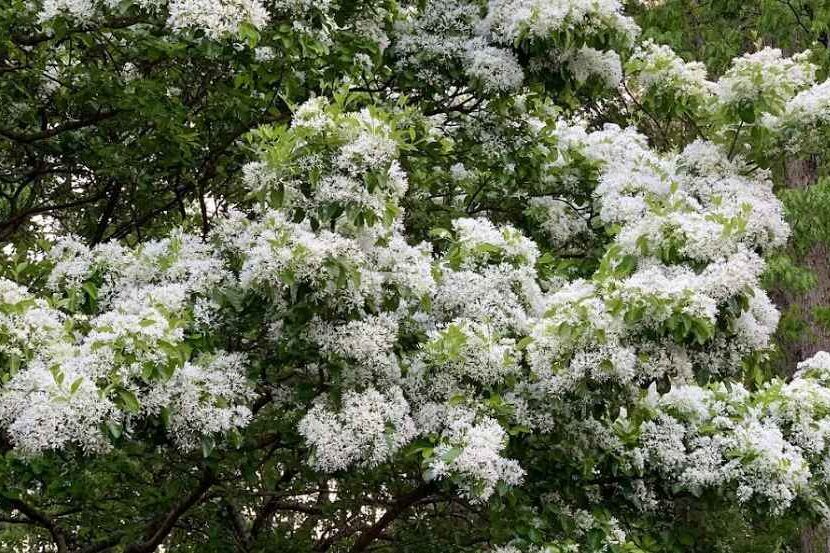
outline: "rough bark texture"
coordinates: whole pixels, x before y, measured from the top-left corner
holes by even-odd
[[[806,254],[797,258],[797,262],[814,273],[817,284],[810,290],[802,294],[782,291],[775,295],[782,312],[792,306],[797,307],[805,320],[807,331],[802,333],[797,340],[781,345],[785,366],[791,375],[799,361],[803,360],[821,350],[830,350],[830,332],[813,318],[814,308],[830,306],[830,262],[827,244],[814,244]],[[805,160],[788,160],[785,165],[785,177],[787,186],[794,188],[801,188],[814,184],[817,178],[817,170],[815,161],[811,159]],[[830,553],[830,532],[825,525],[804,528],[801,533],[801,553]],[[816,206],[820,209],[824,206]]]
[[[820,527],[807,528],[802,531],[801,536],[801,553],[825,553],[830,551],[830,534],[825,526],[818,526]]]
[[[797,340],[782,345],[782,352],[785,358],[787,370],[793,372],[797,363],[821,350],[830,350],[830,332],[814,319],[813,312],[816,308],[830,306],[830,260],[828,256],[829,251],[826,244],[814,244],[806,254],[797,258],[797,263],[812,271],[816,279],[816,285],[806,293],[799,294],[783,291],[778,294],[779,306],[783,311],[792,306],[797,306],[804,317],[808,331],[801,334]],[[786,184],[793,188],[803,188],[816,182],[816,164],[812,159],[787,161],[785,169]],[[818,210],[824,206],[816,206]]]

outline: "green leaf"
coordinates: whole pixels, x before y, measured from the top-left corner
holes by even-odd
[[[122,434],[122,429],[121,425],[113,421],[108,421],[106,424],[107,429],[111,436],[115,439],[120,438]]]
[[[118,388],[117,393],[121,401],[122,405],[126,411],[134,413],[140,411],[140,406],[138,401],[133,393],[123,388]]]
[[[442,455],[442,460],[448,465],[452,464],[457,457],[463,452],[463,449],[459,447],[453,447]]]
[[[202,437],[201,443],[202,453],[204,458],[208,458],[211,454],[215,448],[215,442],[212,436],[207,435]]]
[[[87,281],[81,286],[83,290],[91,300],[96,301],[98,297],[98,291],[96,286],[93,282]]]

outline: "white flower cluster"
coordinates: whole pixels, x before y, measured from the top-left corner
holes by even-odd
[[[536,220],[538,225],[546,234],[553,246],[557,248],[563,248],[590,234],[590,230],[587,218],[583,213],[585,206],[574,205],[565,198],[549,197],[531,198],[529,203],[528,214]]]
[[[146,241],[133,250],[114,243],[103,243],[91,249],[71,237],[58,239],[48,255],[54,264],[47,281],[48,288],[60,291],[79,291],[85,280],[97,280],[96,300],[105,307],[118,300],[121,295],[131,293],[138,288],[174,285],[180,288],[182,294],[199,294],[206,296],[220,284],[228,282],[232,277],[215,251],[198,236],[175,230],[163,239]]]
[[[622,80],[622,64],[618,53],[612,50],[602,51],[584,45],[580,49],[566,51],[562,57],[577,83],[582,84],[592,77],[596,77],[606,88],[615,89]]]
[[[585,44],[579,48],[571,48],[568,40],[560,40],[560,34],[572,33],[589,42],[609,33],[618,37],[618,42],[628,45],[640,31],[629,17],[622,15],[622,5],[615,0],[583,0],[551,3],[532,0],[493,0],[489,2],[486,15],[482,20],[479,4],[468,0],[452,0],[448,2],[429,2],[420,10],[414,9],[397,24],[392,48],[398,67],[416,75],[419,82],[444,87],[459,86],[454,74],[454,68],[460,66],[475,85],[486,93],[501,93],[517,90],[524,83],[525,73],[515,52],[522,41],[545,41],[558,51],[552,56],[533,56],[526,67],[541,76],[547,70],[565,68],[580,85],[593,76],[606,88],[615,88],[623,78],[619,54],[612,50],[599,50]]]
[[[389,463],[417,437],[432,446],[421,448],[429,475],[454,483],[470,498],[488,499],[502,485],[519,485],[525,472],[507,453],[513,424],[534,432],[560,431],[577,457],[591,449],[615,455],[644,482],[638,501],[651,504],[647,478],[656,473],[693,492],[713,487],[736,489],[741,503],[760,498],[785,508],[808,491],[819,473],[810,468],[825,450],[824,416],[830,357],[819,356],[803,365],[799,379],[762,390],[772,401],[734,387],[732,392],[692,385],[695,380],[735,374],[748,356],[764,356],[779,315],[759,285],[763,250],[785,243],[788,231],[767,174],[758,170],[747,177],[743,160],[729,157],[715,143],[695,142],[680,154],[657,154],[635,130],[609,126],[593,133],[580,126],[532,124],[537,133],[554,132],[546,173],[587,183],[594,194],[578,207],[597,214],[592,228],[606,225],[607,249],[590,281],[540,278],[541,249],[518,228],[481,217],[456,219],[441,232],[442,250],[406,241],[399,202],[407,189],[392,115],[366,110],[349,114],[319,98],[298,107],[292,126],[264,134],[263,160],[246,168],[245,181],[260,201],[252,215],[229,212],[206,241],[179,231],[131,250],[111,243],[91,248],[67,238],[54,247],[48,289],[60,299],[61,311],[10,282],[0,281],[0,352],[19,366],[0,391],[0,423],[20,450],[29,453],[76,444],[96,452],[110,443],[97,428],[111,426],[127,437],[144,417],[163,419],[174,443],[189,449],[205,437],[237,429],[250,421],[251,386],[246,377],[246,358],[286,351],[291,368],[275,410],[290,403],[316,470],[330,472]],[[553,197],[534,202],[559,238],[587,232],[587,226],[553,210]],[[617,426],[584,414],[611,398],[649,416],[619,420]],[[285,390],[309,374],[319,395],[307,411]],[[253,318],[257,339],[219,340],[244,317]],[[640,400],[641,391],[657,380],[670,382],[674,391]],[[192,355],[190,346],[204,337],[223,343]]]
[[[346,370],[350,373],[343,378],[351,385],[367,385],[374,381],[393,383],[400,379],[400,371],[397,359],[392,350],[396,340],[398,331],[398,321],[389,313],[380,316],[357,320],[338,325],[330,323],[319,323],[312,325],[310,336],[323,353],[338,355],[349,361]]]
[[[209,38],[218,39],[228,35],[235,35],[239,30],[241,23],[247,23],[256,28],[262,28],[269,20],[268,14],[263,4],[258,0],[170,0],[168,6],[169,16],[167,24],[172,30],[193,29],[202,29]]]
[[[251,418],[251,410],[244,404],[252,398],[252,390],[246,378],[244,359],[240,354],[229,354],[225,352],[217,352],[184,364],[171,378],[152,388],[141,400],[142,412],[154,415],[165,413],[167,427],[174,440],[182,449],[189,450],[198,446],[202,437],[222,433],[230,429],[245,427]]]
[[[408,443],[416,434],[415,424],[409,414],[410,408],[400,388],[394,387],[384,394],[370,387],[365,392],[346,392],[343,397],[341,410],[334,412],[321,402],[314,405],[298,424],[299,432],[314,449],[313,465],[326,473],[345,469],[354,464],[359,463],[365,466],[375,466],[387,460],[399,449]]]
[[[41,10],[38,15],[39,21],[45,21],[60,16],[66,16],[74,19],[83,20],[90,19],[95,13],[96,7],[93,0],[44,0]]]
[[[522,482],[524,472],[516,461],[503,458],[500,453],[507,443],[507,435],[498,422],[489,417],[477,418],[474,412],[461,407],[450,410],[446,429],[442,432],[439,445],[435,447],[432,459],[429,463],[429,473],[434,478],[442,478],[453,477],[459,479],[459,484],[472,499],[486,500],[494,493],[499,482],[515,486]]]
[[[487,87],[492,87],[500,82],[500,86],[515,82],[521,73],[521,69],[512,65],[513,60],[504,52],[493,50],[485,57],[476,58],[474,50],[478,42],[472,42],[476,34],[476,28],[480,23],[479,6],[466,0],[450,0],[443,2],[427,2],[421,12],[413,8],[403,19],[396,21],[391,49],[399,69],[413,72],[420,83],[439,85],[447,84],[447,77],[443,74],[446,69],[459,65],[466,67],[471,76],[478,79]],[[489,67],[499,72],[498,78],[484,73]]]
[[[717,145],[697,142],[679,157],[661,157],[646,147],[644,138],[633,131],[611,127],[589,134],[577,128],[559,127],[562,163],[586,158],[600,168],[596,197],[601,221],[613,226],[616,236],[593,283],[573,281],[546,298],[547,313],[531,328],[528,363],[543,389],[552,394],[575,390],[584,379],[626,386],[641,384],[665,374],[682,382],[698,371],[727,374],[735,370],[744,356],[768,347],[779,318],[776,309],[758,285],[763,263],[756,251],[785,243],[789,231],[767,175],[756,173],[752,179],[739,175],[740,162],[727,159]],[[715,334],[715,327],[725,316],[732,321],[730,339]],[[654,343],[655,333],[665,341]],[[668,356],[656,352],[675,352]]]
[[[251,414],[244,405],[251,396],[239,356],[217,353],[212,362],[189,363],[184,333],[191,323],[190,306],[230,277],[219,258],[199,238],[178,232],[163,240],[148,242],[133,251],[111,243],[90,249],[71,239],[60,241],[51,253],[55,263],[47,285],[71,298],[81,296],[95,312],[91,319],[81,315],[70,317],[38,300],[23,289],[4,281],[0,325],[13,324],[16,332],[3,333],[1,351],[15,362],[16,370],[0,392],[1,418],[14,444],[26,455],[75,444],[93,452],[103,450],[110,444],[100,427],[108,426],[113,434],[128,433],[134,417],[159,416],[164,408],[167,414],[167,430],[182,448],[194,447],[198,435],[227,431],[244,425]]]
[[[814,81],[816,66],[808,61],[811,54],[810,51],[805,51],[788,58],[783,56],[781,50],[767,47],[754,53],[735,58],[731,66],[715,85],[714,91],[720,103],[724,105],[736,105],[742,101],[761,102],[770,110],[777,108],[787,99],[803,88],[810,85]]]
[[[774,133],[787,152],[796,153],[803,150],[809,153],[816,151],[825,143],[825,136],[830,120],[830,79],[800,92],[787,101],[779,115],[768,115],[762,119],[762,123]]]
[[[666,45],[660,45],[648,40],[637,47],[626,64],[628,90],[636,103],[654,97],[659,105],[665,105],[666,97],[678,100],[675,104],[689,113],[699,127],[708,127],[707,135],[725,142],[735,142],[745,126],[757,126],[769,132],[761,144],[765,151],[755,151],[749,143],[742,143],[745,153],[769,157],[770,152],[797,153],[815,151],[823,142],[821,131],[830,117],[830,85],[814,83],[817,66],[810,62],[810,50],[785,57],[779,49],[767,48],[735,58],[725,73],[716,81],[707,81],[706,68],[700,62],[686,62]]]
[[[651,387],[642,404],[649,416],[638,428],[638,446],[630,453],[641,470],[656,469],[681,488],[699,494],[708,488],[731,489],[739,502],[762,501],[775,513],[783,513],[798,497],[809,502],[815,486],[824,486],[828,477],[820,461],[827,453],[830,424],[827,408],[830,397],[825,385],[830,365],[830,354],[821,352],[801,365],[801,370],[790,383],[774,381],[752,395],[737,383],[728,388],[721,384],[715,387],[678,386],[661,396]],[[619,427],[625,428],[630,422],[624,415]]]
[[[258,0],[168,0],[166,7],[169,14],[167,25],[173,30],[197,29],[203,31],[208,38],[219,39],[237,34],[242,24],[246,23],[258,28],[263,27],[269,20],[268,12],[263,4]],[[119,2],[112,0],[45,0],[37,18],[43,22],[62,16],[79,21],[87,21],[95,18],[105,9],[112,9],[119,6]],[[162,0],[137,0],[133,3],[143,9],[157,10],[166,3]]]
[[[518,61],[516,56],[512,51],[502,48],[487,45],[481,36],[466,42],[465,62],[466,60],[465,70],[470,77],[480,82],[485,92],[507,92],[519,89],[523,83],[524,77],[524,72]]]
[[[451,324],[444,330],[432,333],[432,340],[426,343],[425,348],[427,353],[425,361],[436,371],[469,378],[485,386],[503,381],[505,377],[518,372],[521,354],[516,348],[515,340],[508,338],[502,338],[495,334],[492,326],[467,320],[462,320],[455,324]]]
[[[120,422],[121,414],[111,400],[103,397],[93,381],[83,372],[84,366],[78,362],[69,363],[57,368],[52,364],[55,360],[36,359],[7,382],[0,392],[0,422],[6,429],[18,451],[24,455],[34,455],[45,450],[65,448],[74,443],[81,445],[86,452],[100,452],[108,449],[109,443],[99,429],[102,424]]]
[[[398,148],[392,128],[367,109],[357,112],[341,113],[323,98],[315,98],[298,107],[289,134],[280,139],[286,144],[291,143],[294,148],[284,150],[285,155],[266,164],[256,161],[245,168],[245,184],[262,200],[277,207],[294,207],[316,210],[321,220],[336,219],[341,225],[373,226],[376,221],[384,221],[388,225],[398,212],[397,202],[408,189],[407,179],[397,160]],[[299,188],[299,183],[310,181],[313,185],[310,195],[304,195]]]
[[[651,40],[647,40],[638,46],[627,62],[627,72],[632,82],[636,84],[639,89],[646,91],[656,90],[660,92],[671,94],[678,94],[683,97],[704,97],[708,95],[714,85],[708,80],[706,67],[700,62],[686,62],[667,46],[658,44]]]
[[[469,267],[479,263],[487,263],[493,261],[505,261],[518,266],[534,266],[539,256],[538,246],[516,229],[510,226],[497,227],[485,219],[474,219],[466,218],[453,220],[453,227],[457,237],[456,241],[463,259],[463,266]]]
[[[541,40],[555,40],[556,34],[562,32],[579,32],[589,37],[610,33],[616,33],[630,42],[638,35],[639,29],[632,19],[623,15],[623,4],[617,0],[571,0],[552,2],[541,0],[490,0],[485,24],[488,30],[498,42],[511,45],[522,39]]]

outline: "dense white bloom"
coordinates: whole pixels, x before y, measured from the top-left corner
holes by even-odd
[[[480,82],[484,90],[490,92],[506,92],[518,89],[522,84],[524,77],[524,73],[514,53],[505,49],[486,45],[481,37],[468,41],[465,57],[466,62],[465,69],[468,75]]]
[[[752,406],[751,394],[736,384],[730,391],[722,386],[715,389],[704,389],[693,386],[680,387],[659,398],[652,388],[646,400],[660,414],[641,426],[640,442],[648,460],[675,479],[678,485],[698,493],[707,488],[734,485],[737,500],[742,503],[757,499],[767,502],[773,512],[781,513],[801,494],[807,493],[812,475],[800,446],[792,443],[803,444],[814,451],[823,449],[827,423],[822,421],[819,434],[815,430],[804,432],[811,426],[806,422],[818,413],[809,409],[817,401],[827,402],[826,394],[819,399],[804,393],[805,385],[797,380],[780,391],[777,386],[760,393],[758,406]],[[784,434],[784,427],[794,434],[789,437]],[[795,405],[799,401],[806,401],[804,405]],[[791,386],[800,391],[790,391]]]
[[[820,131],[830,122],[830,79],[802,91],[787,101],[779,115],[770,114],[762,119],[761,123],[775,133],[787,151],[794,152],[801,150],[812,152],[824,143],[823,135]]]
[[[758,101],[762,99],[770,106],[780,105],[799,90],[810,85],[814,81],[816,66],[808,61],[811,52],[805,51],[794,55],[790,58],[783,57],[781,50],[767,47],[754,53],[748,54],[734,59],[732,65],[714,86],[714,92],[722,104],[735,105],[742,101]]]
[[[616,0],[568,0],[553,2],[541,0],[490,0],[485,24],[496,40],[506,44],[513,44],[518,40],[527,38],[542,40],[547,40],[560,30],[576,30],[588,36],[597,35],[610,31],[631,40],[639,33],[639,29],[632,19],[622,15],[623,7],[622,3]]]
[[[90,274],[93,257],[89,249],[75,237],[60,237],[54,244],[48,256],[57,263],[49,275],[48,286],[56,290],[60,285],[69,288],[78,288],[81,284]]]
[[[384,315],[349,322],[341,325],[317,322],[310,330],[310,337],[320,348],[322,352],[342,356],[357,365],[348,369],[349,374],[347,378],[350,384],[368,384],[373,381],[384,380],[391,382],[397,381],[400,377],[397,359],[393,351],[398,331],[398,322],[392,316]]]
[[[15,375],[9,382],[4,385],[0,394],[0,423],[5,426],[15,446],[25,455],[33,455],[45,450],[66,448],[71,444],[80,445],[85,451],[100,452],[109,449],[109,444],[99,429],[102,424],[119,421],[120,415],[113,403],[102,397],[94,382],[82,373],[67,366],[53,371],[44,360],[36,360],[31,366]]]
[[[547,234],[553,246],[565,246],[590,232],[588,222],[582,212],[586,206],[575,206],[565,199],[552,197],[531,198],[528,213],[537,220],[540,226]]]
[[[466,218],[453,220],[453,227],[457,236],[457,243],[461,247],[465,260],[465,264],[476,261],[488,261],[492,259],[498,259],[500,255],[507,261],[520,265],[534,265],[539,256],[538,248],[533,241],[522,235],[520,231],[510,226],[496,227],[487,220]]]
[[[146,413],[157,415],[165,408],[167,413],[167,426],[177,444],[184,449],[191,449],[198,446],[200,437],[224,432],[245,426],[251,418],[251,412],[244,402],[252,398],[252,389],[245,378],[244,359],[241,355],[218,352],[195,361],[186,363],[168,380],[150,390],[141,400],[142,408]]]
[[[102,426],[131,439],[146,419],[163,421],[172,442],[184,450],[249,424],[255,392],[246,375],[279,373],[279,383],[257,382],[271,402],[264,411],[287,417],[311,451],[314,470],[332,472],[387,463],[416,438],[428,476],[448,480],[473,500],[486,500],[502,485],[520,485],[525,470],[505,453],[513,435],[531,432],[559,436],[577,462],[598,456],[618,458],[620,470],[643,480],[629,494],[641,508],[655,509],[654,477],[692,494],[715,488],[744,504],[761,501],[783,510],[830,475],[815,465],[828,453],[830,358],[819,355],[803,364],[792,383],[774,382],[752,393],[737,385],[700,387],[694,382],[737,374],[746,360],[764,358],[779,315],[758,284],[764,266],[760,252],[785,243],[788,233],[769,175],[710,142],[696,141],[680,153],[658,153],[638,131],[610,125],[596,132],[530,111],[531,95],[521,98],[515,127],[547,160],[541,167],[544,185],[568,184],[555,196],[527,199],[529,216],[521,228],[479,217],[449,220],[438,245],[408,243],[401,206],[408,184],[396,115],[368,109],[349,113],[321,98],[299,105],[292,126],[274,131],[274,148],[242,171],[257,208],[220,217],[207,241],[179,230],[133,248],[110,243],[90,248],[73,239],[60,240],[49,255],[54,267],[47,281],[48,301],[9,281],[0,279],[0,353],[15,365],[0,393],[0,425],[26,454],[75,445],[96,452],[109,445]],[[592,275],[570,281],[551,264],[526,232],[548,231],[555,246],[605,248]],[[612,516],[602,520],[575,506],[569,512],[584,532],[599,527],[613,544],[625,540]],[[582,5],[586,25],[600,8],[619,16],[616,3],[583,4],[567,3],[563,24]],[[483,129],[475,137],[488,147],[509,147],[509,136]],[[452,158],[453,187],[470,184],[472,174]],[[616,421],[590,415],[612,397],[620,414]],[[669,383],[671,390],[661,396],[654,382]],[[82,311],[67,305],[88,296]],[[577,205],[568,194],[585,188]],[[308,390],[321,395],[309,407]]]
[[[202,29],[209,38],[219,38],[228,34],[235,34],[243,22],[258,28],[264,26],[268,20],[268,15],[264,6],[257,0],[170,0],[168,7],[169,14],[168,25],[175,30],[190,28]]]
[[[469,41],[473,39],[480,21],[479,8],[475,3],[462,0],[448,0],[441,2],[426,2],[422,11],[412,10],[405,19],[396,21],[394,35],[392,39],[391,52],[396,59],[396,66],[401,69],[413,71],[421,82],[432,84],[443,84],[445,79],[440,70],[459,63],[464,67],[468,66],[470,61],[468,55]],[[517,67],[507,66],[514,80]],[[497,60],[482,60],[480,64],[487,63],[491,65]],[[485,69],[481,65],[476,71],[480,72]],[[504,56],[500,63],[505,64]],[[482,77],[474,73],[473,77]]]
[[[713,85],[707,78],[706,66],[699,62],[686,62],[669,47],[647,40],[638,47],[627,63],[627,68],[633,82],[643,91],[676,94],[703,99],[709,94]]]
[[[568,68],[578,83],[582,84],[590,78],[595,77],[607,88],[612,89],[616,88],[622,80],[622,68],[619,56],[614,50],[602,51],[586,46],[577,50],[566,53],[563,58],[568,64]]]
[[[466,493],[474,499],[487,500],[495,491],[496,485],[500,482],[510,485],[518,485],[525,474],[516,461],[503,458],[500,454],[506,445],[507,435],[498,422],[489,417],[477,418],[474,412],[460,407],[449,411],[447,426],[442,435],[440,444],[435,448],[429,467],[433,478],[460,477]]]
[[[81,20],[86,20],[91,18],[95,13],[95,4],[94,0],[44,0],[42,8],[38,15],[39,21],[46,21],[58,16],[67,16],[74,19]]]
[[[327,472],[342,470],[357,463],[366,466],[374,466],[387,460],[416,435],[415,425],[410,416],[410,408],[400,389],[395,387],[384,393],[371,388],[363,392],[346,392],[343,397],[341,410],[334,412],[321,401],[314,405],[299,423],[298,430],[314,449],[313,464],[317,469]]]
[[[258,0],[169,0],[166,7],[169,14],[167,24],[172,30],[195,29],[203,31],[207,37],[214,39],[224,38],[230,35],[235,36],[243,22],[258,28],[263,27],[268,21],[269,17],[265,6]],[[118,7],[119,3],[113,0],[45,0],[38,15],[40,21],[47,21],[58,16],[64,16],[79,21],[88,21],[98,16],[102,8]],[[143,9],[155,9],[164,4],[164,0],[134,0],[134,4]]]
[[[272,0],[272,4],[275,10],[280,12],[284,12],[290,15],[296,19],[301,19],[306,18],[312,13],[316,11],[327,15],[331,10],[334,4],[331,0]]]
[[[425,347],[430,362],[440,371],[446,371],[461,377],[467,377],[486,385],[501,382],[505,377],[518,371],[521,354],[516,348],[515,340],[498,336],[490,325],[463,320],[459,320],[441,331],[432,333],[432,340]]]

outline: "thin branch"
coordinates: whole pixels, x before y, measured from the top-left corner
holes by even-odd
[[[51,128],[45,129],[39,132],[27,134],[17,133],[8,129],[0,129],[0,135],[10,140],[23,144],[27,144],[38,141],[48,139],[68,131],[84,128],[114,117],[120,113],[118,110],[111,110],[97,113],[87,118],[76,120],[71,120]]]
[[[382,515],[380,519],[358,536],[351,548],[349,553],[359,553],[366,550],[381,534],[385,528],[406,511],[410,507],[426,497],[434,490],[434,483],[430,482],[422,485],[409,493],[401,497]]]
[[[741,121],[736,131],[731,145],[727,156],[730,161],[733,159],[734,152],[737,142],[740,133],[743,127],[744,123],[745,122]]]
[[[145,21],[144,17],[133,16],[135,17],[117,17],[106,20],[95,26],[87,26],[70,29],[67,33],[78,33],[105,30],[106,29],[119,29],[126,28],[138,23]],[[54,33],[48,32],[38,32],[27,35],[19,34],[12,34],[11,41],[20,46],[34,46],[41,43],[55,38]]]
[[[151,528],[145,541],[129,545],[124,549],[125,553],[152,553],[167,537],[178,521],[187,511],[200,502],[205,494],[215,481],[214,474],[210,469],[206,469],[196,489],[182,501],[173,506],[167,514],[156,524]]]

